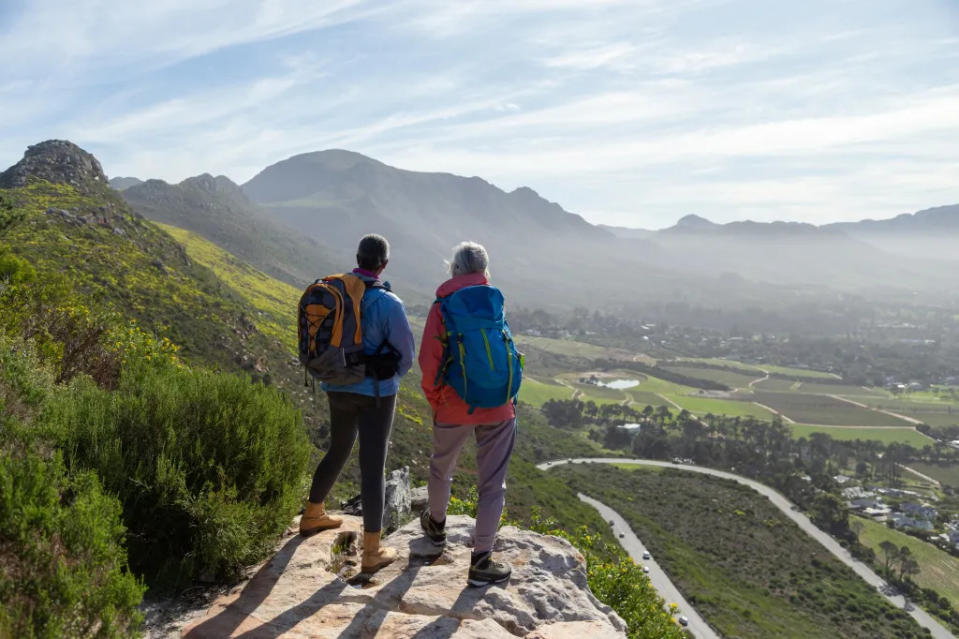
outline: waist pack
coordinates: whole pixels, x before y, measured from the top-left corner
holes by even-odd
[[[379,281],[367,281],[353,274],[339,274],[326,277],[315,282],[304,291],[298,306],[298,350],[299,360],[309,374],[315,379],[335,385],[345,385],[360,382],[367,376],[368,357],[364,354],[363,343],[361,302],[366,291],[371,288],[390,289]],[[387,363],[380,353],[376,358],[376,379],[384,379]]]
[[[521,383],[524,358],[516,349],[505,315],[503,295],[497,288],[485,284],[463,288],[446,297],[437,299],[445,328],[443,363],[438,372],[435,384],[443,382],[451,386],[469,407],[470,414],[478,407],[493,408],[514,401]]]

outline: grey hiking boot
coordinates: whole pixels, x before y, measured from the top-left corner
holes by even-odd
[[[445,525],[445,521],[441,524],[434,521],[431,516],[428,508],[421,513],[420,520],[421,526],[425,534],[435,546],[441,547],[445,546],[446,540]]]
[[[506,582],[511,577],[511,570],[510,566],[504,563],[493,561],[491,551],[478,554],[474,554],[471,558],[471,563],[468,576],[468,585],[478,587]]]

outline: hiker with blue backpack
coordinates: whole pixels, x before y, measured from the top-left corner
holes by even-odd
[[[516,435],[515,399],[521,381],[522,357],[516,350],[505,316],[503,296],[498,289],[489,285],[488,254],[483,246],[472,242],[463,242],[455,248],[449,266],[451,278],[440,286],[425,325],[419,357],[424,392],[433,410],[432,451],[428,486],[429,504],[419,519],[424,532],[435,545],[442,547],[446,542],[445,525],[453,474],[460,451],[470,437],[476,437],[478,503],[473,547],[467,581],[472,587],[505,582],[512,575],[508,564],[492,561],[493,544],[505,503],[505,478]]]
[[[396,550],[380,545],[384,504],[384,474],[388,443],[393,423],[399,380],[411,367],[415,350],[414,339],[402,302],[379,277],[389,262],[389,243],[381,236],[372,234],[361,238],[357,251],[357,268],[350,273],[330,276],[317,281],[305,290],[299,305],[298,331],[300,360],[312,378],[320,380],[329,400],[331,440],[329,448],[317,467],[300,525],[300,533],[305,536],[340,526],[343,519],[326,514],[324,502],[343,468],[358,435],[364,534],[361,570],[370,574],[393,562],[397,555]]]

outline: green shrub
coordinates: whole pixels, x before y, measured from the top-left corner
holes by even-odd
[[[14,456],[5,452],[0,457],[0,623],[0,637],[34,638],[89,637],[128,637],[136,634],[143,616],[138,611],[144,588],[126,569],[126,555],[122,544],[124,528],[120,520],[120,506],[115,498],[104,494],[94,474],[86,471],[69,478],[58,456],[48,463],[35,456]]]
[[[171,359],[159,362],[142,360],[126,364],[118,387],[113,393],[100,388],[87,377],[80,377],[50,400],[39,419],[41,432],[62,450],[69,469],[95,469],[105,487],[119,496],[129,533],[130,565],[153,586],[171,586],[195,579],[226,580],[236,578],[241,568],[262,558],[296,512],[301,495],[310,448],[298,411],[275,391],[238,376],[184,367]]]
[[[0,193],[0,232],[22,221],[26,216],[25,211],[15,208],[12,199],[4,193]]]
[[[642,570],[620,546],[611,546],[601,542],[600,538],[584,526],[572,534],[559,527],[557,522],[542,519],[534,512],[531,528],[540,533],[558,536],[568,540],[583,554],[586,562],[588,584],[594,595],[601,601],[612,608],[627,624],[628,639],[678,639],[686,635],[677,624],[673,616],[677,608],[675,603],[669,603],[669,613],[664,609],[665,603]]]
[[[0,415],[10,415],[22,419],[30,416],[38,409],[47,396],[53,385],[53,375],[51,370],[43,364],[33,342],[19,339],[7,338],[0,329]]]

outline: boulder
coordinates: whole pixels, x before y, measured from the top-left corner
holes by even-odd
[[[473,519],[463,516],[448,516],[448,546],[440,553],[423,537],[416,522],[410,522],[384,541],[399,551],[399,560],[371,577],[357,574],[361,519],[346,515],[343,527],[306,538],[288,534],[274,558],[257,568],[252,579],[215,600],[203,616],[190,620],[180,631],[174,627],[162,636],[180,636],[192,639],[235,637],[341,638],[372,637],[402,639],[503,639],[521,637],[528,639],[609,639],[625,637],[625,623],[610,609],[596,600],[588,589],[583,557],[565,540],[511,527],[502,528],[495,547],[497,557],[514,567],[509,583],[477,589],[466,585]]]
[[[391,472],[385,482],[384,491],[385,495],[384,499],[383,530],[388,533],[394,531],[408,520],[411,512],[411,493],[408,467],[404,467]],[[363,515],[363,505],[361,495],[357,495],[341,503],[341,507],[344,513],[359,516]]]
[[[391,532],[407,521],[411,512],[411,495],[409,467],[404,467],[391,472],[386,481],[383,526],[387,532]]]
[[[107,181],[99,161],[92,155],[69,141],[61,140],[48,140],[28,147],[21,161],[0,174],[0,188],[15,188],[25,186],[31,178],[39,178],[55,183],[66,183],[85,191],[95,185],[106,185]]]
[[[411,490],[411,509],[415,512],[421,512],[427,508],[428,504],[428,485],[422,485]]]

